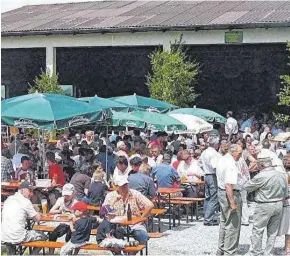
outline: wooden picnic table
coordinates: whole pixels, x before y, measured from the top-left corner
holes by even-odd
[[[205,184],[205,182],[201,180],[193,181],[185,180],[187,181],[184,181],[180,184],[187,184],[200,185]]]
[[[171,229],[171,194],[179,192],[181,192],[185,189],[181,188],[159,188],[157,189],[158,197],[158,208],[160,204],[160,195],[162,194],[166,194],[168,195],[169,211],[169,229]]]
[[[48,214],[41,214],[41,218],[40,221],[47,222],[68,222],[70,221],[68,215],[63,215],[47,213]]]
[[[1,182],[1,188],[4,189],[8,189],[6,190],[13,189],[18,189],[20,185],[20,182],[15,182],[11,181],[13,182]],[[59,184],[55,184],[57,185],[49,186],[46,187],[34,186],[38,189],[52,189],[57,187],[61,187],[63,186]]]

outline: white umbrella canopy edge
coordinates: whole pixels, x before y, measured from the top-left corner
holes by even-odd
[[[187,129],[186,131],[175,131],[176,134],[185,133],[191,133],[196,134],[205,132],[213,130],[213,125],[202,119],[196,116],[185,114],[169,113],[167,114],[174,118],[186,125]]]

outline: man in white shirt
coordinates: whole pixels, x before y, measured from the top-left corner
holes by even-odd
[[[8,197],[4,204],[2,212],[2,218],[1,239],[2,243],[6,243],[8,251],[7,254],[10,255],[15,255],[16,253],[14,245],[24,242],[43,240],[46,240],[47,238],[42,232],[33,230],[29,230],[25,229],[27,218],[31,218],[36,222],[40,222],[41,215],[35,210],[30,200],[33,194],[34,187],[26,181],[25,181],[20,184],[18,191],[13,195]],[[32,252],[32,254],[37,254],[42,248],[35,248]]]
[[[183,159],[178,166],[177,171],[179,175],[181,178],[181,183],[185,177],[186,181],[191,182],[197,181],[201,178],[202,173],[199,166],[198,165],[198,161],[193,158],[188,151],[189,150],[184,150],[182,153],[182,159]],[[193,183],[188,183],[184,182],[183,185],[185,188],[184,195],[187,197],[191,197],[196,198],[198,197],[197,192],[197,185],[191,184]]]
[[[264,131],[261,133],[260,138],[260,142],[262,142],[265,138],[266,140],[266,135],[271,131],[270,127],[266,125],[264,125]]]
[[[126,157],[124,156],[119,156],[117,159],[116,166],[114,170],[113,178],[113,182],[114,181],[120,177],[123,177],[127,179],[129,174],[130,170],[128,167],[128,161]]]
[[[232,111],[228,111],[227,114],[227,120],[225,126],[225,132],[228,136],[228,141],[231,141],[232,137],[238,133],[238,124],[237,120],[232,117],[233,115]]]
[[[218,188],[218,200],[220,204],[221,211],[220,222],[220,226],[218,246],[218,255],[222,255],[235,254],[238,247],[239,241],[240,232],[241,224],[241,209],[242,205],[241,196],[240,192],[243,181],[241,174],[238,167],[237,162],[240,158],[242,154],[242,147],[236,144],[231,144],[229,150],[227,154],[219,158],[216,171],[217,176]]]
[[[204,226],[213,226],[218,225],[218,222],[215,217],[216,217],[215,213],[217,212],[219,206],[217,196],[217,186],[216,169],[218,158],[222,156],[216,151],[218,140],[216,137],[210,137],[208,141],[208,145],[209,145],[207,149],[203,151],[199,159],[199,165],[203,171],[205,183],[205,191],[204,214]]]

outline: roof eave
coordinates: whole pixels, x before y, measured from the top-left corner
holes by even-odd
[[[148,32],[159,31],[163,32],[170,31],[188,31],[211,30],[222,30],[245,29],[251,29],[262,28],[266,29],[271,28],[281,28],[290,27],[290,21],[288,22],[283,22],[279,23],[275,22],[251,23],[243,24],[217,24],[203,25],[169,26],[155,26],[145,27],[147,26],[139,27],[110,28],[85,29],[55,30],[47,30],[15,31],[2,31],[1,37],[22,36],[30,36],[43,35],[47,36],[52,35],[67,35],[86,34],[99,33],[103,34],[108,33],[122,33],[129,32],[133,33],[138,32]]]

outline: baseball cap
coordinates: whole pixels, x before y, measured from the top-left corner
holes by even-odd
[[[112,207],[109,206],[111,205],[103,205],[100,210],[100,217],[103,217],[109,214],[114,214],[118,211],[117,210],[112,208]]]
[[[129,183],[128,179],[126,178],[128,177],[117,176],[114,180],[114,184],[117,186],[122,186]]]
[[[27,181],[24,181],[20,184],[19,189],[28,189],[32,190],[36,188],[36,187],[31,184]]]
[[[88,210],[88,206],[85,202],[81,201],[80,201],[76,203],[71,207],[70,206],[70,210],[75,210],[84,211]]]
[[[74,185],[69,183],[68,183],[64,185],[62,191],[62,196],[71,196],[75,190],[74,187]]]

